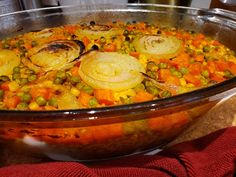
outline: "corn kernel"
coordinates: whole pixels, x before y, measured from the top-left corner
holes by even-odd
[[[80,92],[77,88],[73,87],[72,87],[70,91],[73,95],[78,96],[79,96]]]
[[[29,109],[31,110],[35,110],[39,109],[39,105],[35,102],[31,102],[29,105]]]
[[[14,81],[13,81],[9,83],[9,90],[13,92],[19,89],[19,87],[20,87],[18,83]]]
[[[180,85],[182,86],[186,86],[186,84],[187,84],[185,79],[184,78],[180,78]]]

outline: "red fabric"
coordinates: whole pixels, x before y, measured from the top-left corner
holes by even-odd
[[[202,138],[192,141],[179,144],[171,147],[155,155],[139,155],[110,161],[106,161],[96,165],[85,165],[75,162],[56,162],[37,164],[33,164],[17,165],[0,168],[0,177],[79,177],[153,177],[161,176],[194,177],[222,177],[235,176],[236,152],[236,127],[230,127],[232,128],[223,129]]]

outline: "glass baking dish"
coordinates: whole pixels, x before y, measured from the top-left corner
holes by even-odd
[[[184,129],[194,122],[197,118],[205,113],[220,101],[224,97],[231,95],[235,92],[236,78],[233,78],[221,83],[205,88],[175,96],[168,98],[146,102],[133,104],[110,107],[72,110],[46,111],[14,111],[0,110],[0,141],[2,148],[6,148],[13,153],[16,152],[33,156],[45,156],[55,160],[89,161],[94,160],[106,159],[125,156],[133,154],[146,152],[156,148],[164,148],[165,144],[169,142],[179,135]],[[54,27],[62,25],[78,23],[88,23],[91,21],[101,24],[116,21],[123,21],[127,22],[138,21],[144,21],[149,23],[158,24],[164,27],[174,27],[199,32],[218,40],[236,52],[235,37],[236,39],[236,13],[219,9],[202,9],[164,5],[146,4],[106,4],[100,5],[95,5],[73,6],[65,6],[40,9],[36,9],[0,15],[0,39],[10,37],[30,31],[37,31],[46,28]]]

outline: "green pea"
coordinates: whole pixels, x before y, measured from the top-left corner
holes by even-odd
[[[34,74],[28,76],[28,81],[31,82],[37,79],[37,76]]]
[[[89,99],[88,104],[90,107],[94,107],[98,105],[98,102],[96,98],[95,97],[91,97],[93,98]]]
[[[28,74],[35,74],[35,71],[30,69],[26,69],[25,73]]]
[[[63,79],[59,77],[56,77],[54,80],[54,84],[57,84],[58,85],[63,83]]]
[[[162,62],[158,64],[158,67],[161,69],[166,69],[167,68],[167,64]]]
[[[76,84],[76,88],[80,90],[86,85],[82,82],[80,82]]]
[[[73,76],[70,78],[70,82],[73,84],[76,84],[80,82],[81,81],[79,76]]]
[[[157,71],[158,69],[158,67],[156,63],[152,61],[150,62],[148,62],[146,67],[147,69],[148,70],[153,71]]]
[[[20,79],[21,75],[20,73],[13,73],[12,78],[13,80],[17,80]]]
[[[157,96],[159,94],[160,90],[160,89],[155,86],[148,86],[146,89],[149,93],[155,96]]]
[[[21,45],[25,43],[22,39],[21,39],[17,42]]]
[[[146,73],[150,78],[155,79],[157,78],[157,74],[155,72],[149,71]]]
[[[203,52],[209,52],[211,48],[209,47],[211,46],[207,45],[203,47]]]
[[[205,77],[206,78],[210,77],[209,76],[209,72],[207,70],[203,70],[201,73],[201,75]]]
[[[128,29],[127,31],[126,29],[123,33],[124,36],[127,36],[129,33]]]
[[[2,99],[4,95],[4,90],[1,90],[0,88],[0,99]]]
[[[3,43],[2,45],[3,49],[9,49],[10,48],[10,44],[6,43]]]
[[[24,85],[28,83],[28,79],[26,78],[20,78],[19,80],[21,85]]]
[[[169,69],[172,74],[174,74],[172,73],[176,71],[176,68],[172,67]]]
[[[61,78],[63,80],[64,80],[68,77],[67,76],[65,71],[58,71],[56,75],[56,77]]]
[[[154,85],[152,81],[146,80],[144,82],[145,87],[153,86]]]
[[[106,41],[107,40],[103,37],[101,37],[100,40],[101,43],[105,43]]]
[[[20,73],[21,69],[19,66],[17,66],[13,68],[13,73]]]
[[[51,106],[56,107],[58,106],[57,101],[57,99],[56,98],[52,98],[48,100],[48,104]]]
[[[18,110],[27,110],[28,108],[28,104],[24,102],[22,102],[18,104],[17,107]]]
[[[178,71],[175,71],[171,74],[179,78],[183,77],[182,76],[182,73]]]
[[[171,92],[170,92],[166,90],[165,90],[161,92],[160,95],[161,98],[166,98],[171,96],[172,95]]]
[[[183,75],[188,73],[189,72],[188,68],[184,67],[181,67],[179,71],[183,74]]]
[[[21,101],[24,102],[28,103],[32,100],[32,96],[28,93],[23,93],[23,95],[21,97]]]
[[[91,95],[93,92],[93,88],[87,85],[84,85],[82,88],[83,91]]]
[[[36,103],[40,106],[45,106],[47,102],[45,98],[41,96],[37,96],[39,97],[36,97]]]
[[[32,47],[34,47],[38,45],[39,44],[35,41],[32,41],[31,44]]]

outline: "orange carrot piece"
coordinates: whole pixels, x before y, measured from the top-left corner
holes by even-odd
[[[8,89],[9,91],[9,82],[6,82],[2,83],[0,88],[3,90],[7,91]]]
[[[166,78],[166,82],[167,84],[179,86],[180,85],[180,81],[178,77],[174,76],[168,76],[170,77]]]
[[[93,97],[85,92],[81,91],[78,99],[79,101],[82,105],[82,106],[86,107],[90,106],[88,104],[90,99]]]
[[[76,67],[71,68],[70,73],[71,71],[72,76],[77,76],[78,74],[79,67],[75,66]]]
[[[82,39],[83,42],[86,47],[88,46],[91,41],[90,40],[88,37],[84,36]]]
[[[227,79],[224,78],[224,77],[218,74],[213,74],[210,76],[210,80],[211,79],[217,82],[221,82]]]
[[[194,57],[195,61],[202,62],[204,61],[204,55],[197,55]]]
[[[128,54],[136,58],[139,58],[140,53],[138,52],[131,52]]]
[[[190,74],[187,74],[183,76],[184,78],[187,82],[192,84],[196,86],[200,86],[201,84],[201,82],[197,77]]]
[[[116,51],[116,45],[114,43],[111,43],[104,45],[104,51],[107,52],[112,52]]]
[[[236,64],[232,62],[231,61],[229,69],[231,73],[232,72],[234,74],[236,74]]]
[[[98,100],[99,104],[112,105],[113,105],[115,101],[114,100],[114,95],[112,90],[104,89],[95,89],[94,91],[94,95],[97,100]]]
[[[16,107],[20,102],[20,97],[16,95],[13,95],[5,93],[4,96],[3,102],[4,102],[7,108],[11,109],[16,108]]]
[[[34,99],[39,96],[41,96],[45,98],[46,100],[50,99],[53,95],[53,90],[49,88],[42,88],[34,87],[30,89],[30,93],[33,98]]]
[[[167,78],[171,76],[171,73],[169,69],[160,69],[159,74],[160,81],[161,80],[166,81]]]
[[[195,64],[191,64],[189,67],[189,73],[195,75],[197,75],[201,74],[202,70],[202,65],[199,63],[193,63]]]
[[[151,94],[145,91],[138,91],[140,92],[136,92],[138,93],[134,96],[133,101],[136,102],[143,102],[152,100],[154,96]]]

